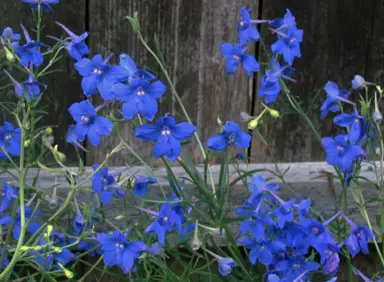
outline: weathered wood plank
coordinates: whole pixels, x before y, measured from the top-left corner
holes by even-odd
[[[143,34],[154,48],[153,35],[157,33],[160,46],[174,83],[193,122],[197,127],[204,141],[209,136],[217,132],[217,118],[239,120],[239,113],[248,109],[250,102],[250,90],[248,80],[243,76],[227,77],[224,72],[224,63],[219,50],[219,44],[223,41],[230,41],[236,38],[236,26],[239,16],[239,10],[242,5],[247,5],[257,11],[258,1],[247,0],[243,3],[229,0],[204,0],[192,1],[182,0],[130,1],[126,2],[114,0],[103,1],[97,0],[90,0],[89,10],[90,20],[90,44],[93,54],[113,51],[117,56],[121,52],[125,52],[132,56],[139,66],[149,68],[157,74],[161,74],[154,60],[139,43],[134,35],[128,22],[124,17],[138,10]],[[103,138],[102,144],[87,155],[87,161],[89,165],[102,160],[106,152],[110,151],[119,141],[118,137]],[[121,135],[142,156],[147,156],[151,148],[139,141],[134,140],[132,128],[128,123],[123,123],[119,126]],[[173,113],[178,120],[185,120],[178,106],[172,98],[169,90],[159,104],[160,113]],[[110,164],[121,165],[129,161],[129,152],[122,152],[118,155],[111,158]],[[194,160],[201,160],[196,152]],[[120,105],[111,107],[120,110]],[[191,150],[191,144],[187,150]]]
[[[47,85],[47,90],[43,94],[43,98],[40,104],[40,108],[49,113],[41,121],[40,125],[47,125],[58,126],[54,130],[55,141],[59,146],[61,151],[65,153],[70,161],[74,158],[74,151],[73,146],[68,146],[65,142],[65,136],[69,125],[72,121],[67,110],[72,103],[82,98],[82,93],[80,85],[80,79],[76,71],[73,66],[74,61],[64,54],[64,59],[50,69],[61,69],[62,71],[43,78],[41,82]],[[63,30],[55,24],[55,21],[61,22],[76,33],[82,33],[85,29],[85,1],[73,1],[69,3],[62,0],[58,5],[54,5],[54,9],[52,13],[46,13],[44,19],[45,28],[42,33],[41,41],[49,45],[55,44],[55,41],[46,38],[45,35],[53,35],[60,38],[63,34]],[[36,40],[36,35],[31,29],[36,29],[36,25],[33,20],[31,12],[27,4],[17,1],[1,1],[0,6],[0,27],[1,31],[7,26],[12,27],[14,31],[21,34],[20,22],[28,29],[32,38]],[[21,76],[17,70],[11,72],[16,77],[26,80],[27,76]],[[7,120],[11,117],[5,114],[2,108],[2,121]],[[49,62],[45,60],[43,67]],[[6,97],[9,102],[10,96]]]
[[[263,19],[272,19],[284,15],[285,9],[289,8],[295,17],[299,28],[304,29],[304,40],[301,46],[302,58],[296,59],[293,66],[296,70],[294,77],[299,82],[295,85],[289,82],[290,87],[295,95],[299,96],[298,100],[303,101],[303,106],[305,110],[317,91],[323,87],[329,79],[338,83],[343,88],[351,88],[351,80],[354,74],[360,73],[364,74],[366,66],[366,58],[375,0],[369,0],[345,1],[335,1],[315,0],[311,1],[301,0],[296,1],[283,0],[279,1],[263,1],[262,14]],[[268,122],[263,130],[272,144],[273,157],[278,161],[312,161],[323,160],[324,156],[320,144],[315,139],[306,124],[296,115],[287,115],[278,121]],[[324,91],[315,104],[311,118],[316,128],[324,135],[332,134],[331,116],[322,122],[319,118],[319,108],[325,98]],[[259,141],[254,140],[252,153],[254,161],[261,162],[273,160],[265,146],[261,146]],[[262,36],[267,37],[267,48],[275,40],[275,36],[271,36],[267,26],[262,31]],[[282,107],[288,103],[281,93],[278,99],[279,103],[272,106],[283,112]],[[257,113],[261,111],[261,99],[257,98],[255,104]],[[377,33],[381,32],[379,22],[377,28]],[[380,54],[379,48],[376,54]],[[356,99],[355,94],[352,99]]]

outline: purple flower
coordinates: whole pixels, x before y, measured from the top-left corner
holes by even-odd
[[[340,111],[341,101],[346,101],[350,95],[351,93],[348,91],[343,89],[339,89],[338,85],[335,82],[329,81],[324,88],[328,95],[328,96],[324,102],[320,109],[321,111],[321,119],[323,119],[327,116],[329,112],[336,112]]]
[[[164,245],[165,241],[165,236],[167,232],[171,232],[174,230],[179,233],[183,232],[182,231],[182,218],[178,215],[169,202],[163,204],[158,213],[156,212],[144,209],[140,209],[157,217],[157,219],[153,222],[146,228],[145,233],[156,234],[160,244]]]
[[[344,127],[349,127],[349,130],[348,137],[351,144],[362,143],[365,141],[366,137],[366,122],[365,118],[355,113],[350,114],[346,114],[342,113],[344,114],[340,114],[334,118],[333,122],[337,125]]]
[[[282,54],[285,62],[292,66],[295,57],[301,58],[300,44],[303,40],[303,31],[295,27],[297,26],[291,26],[286,29],[286,34],[280,31],[274,30],[282,37],[272,44],[271,48],[273,53],[278,54]]]
[[[32,9],[37,11],[39,7],[43,11],[51,11],[52,9],[51,4],[58,4],[59,2],[59,0],[22,0],[23,3],[26,3],[30,5],[28,6]]]
[[[138,196],[138,197],[146,195],[148,192],[149,185],[152,184],[156,183],[158,181],[154,178],[149,177],[145,177],[137,176],[139,177],[135,177],[135,182],[133,187],[133,191],[134,195]]]
[[[236,261],[231,258],[227,257],[228,258],[223,258],[219,259],[219,272],[224,276],[226,276],[230,274],[232,270],[232,268],[236,266]]]
[[[245,44],[248,40],[253,41],[258,41],[260,37],[260,35],[256,27],[255,27],[251,24],[255,24],[267,22],[266,20],[252,20],[250,16],[251,9],[240,8],[242,9],[240,11],[241,17],[240,21],[237,26],[239,34],[240,42],[240,44]]]
[[[78,61],[82,59],[83,56],[88,54],[89,50],[87,45],[85,41],[88,36],[88,35],[87,31],[80,35],[75,34],[65,26],[62,24],[58,22],[55,23],[60,26],[71,38],[71,42],[64,42],[64,45],[66,49],[71,57]]]
[[[67,143],[70,143],[78,147],[83,150],[83,151],[88,152],[80,143],[81,142],[83,142],[85,138],[85,136],[78,136],[76,132],[76,126],[74,125],[70,125],[70,126],[67,133],[66,140]]]
[[[142,78],[136,78],[132,79],[128,85],[119,83],[114,85],[111,90],[114,94],[117,100],[125,102],[122,108],[122,112],[125,119],[130,120],[134,118],[137,114],[141,114],[144,118],[150,121],[154,119],[155,115],[158,111],[158,105],[156,100],[161,98],[166,90],[166,86],[159,80],[152,82]]]
[[[362,76],[358,75],[355,75],[352,81],[352,88],[354,89],[358,89],[366,87],[369,85],[376,85],[373,83],[369,82],[365,81],[365,80]]]
[[[95,146],[99,145],[101,139],[101,135],[109,135],[112,131],[113,127],[113,123],[108,119],[102,116],[98,116],[95,109],[89,101],[87,100],[78,103],[72,104],[69,110],[73,118],[77,123],[76,124],[75,130],[78,140],[84,140],[86,136],[92,145]]]
[[[130,76],[126,69],[120,66],[112,66],[108,65],[111,55],[104,60],[102,59],[102,55],[98,54],[93,57],[92,62],[89,58],[84,58],[79,61],[75,63],[75,67],[81,76],[83,76],[82,83],[82,88],[84,92],[84,95],[88,97],[94,95],[98,89],[100,94],[104,100],[110,100],[114,98],[114,96],[110,89],[113,84],[124,81]]]
[[[320,251],[321,261],[322,267],[324,274],[328,275],[333,276],[337,275],[339,268],[340,259],[339,256],[340,247],[333,243],[328,243],[326,248],[324,248],[321,253]]]
[[[2,37],[9,48],[15,50],[19,47],[19,42],[21,38],[21,35],[13,32],[12,28],[8,27],[6,27],[3,31],[2,35],[0,36]]]
[[[141,254],[147,251],[147,246],[141,241],[128,241],[125,234],[118,231],[114,231],[112,235],[101,233],[97,235],[97,239],[101,246],[101,249],[103,253],[103,257],[105,265],[110,266],[118,265],[122,270],[126,274],[132,271],[135,262]]]
[[[207,143],[207,147],[215,151],[222,151],[228,146],[234,145],[240,148],[246,149],[250,146],[251,136],[250,134],[242,131],[239,125],[231,121],[227,121],[221,134],[216,136],[210,137]]]
[[[153,149],[153,153],[155,157],[167,156],[171,162],[175,161],[181,152],[181,144],[179,142],[192,136],[196,129],[193,125],[187,122],[176,124],[175,118],[168,116],[164,116],[166,117],[161,117],[156,120],[155,124],[145,124],[136,128],[135,133],[136,138],[146,141],[155,141]]]
[[[295,199],[291,199],[291,200],[281,203],[279,208],[275,209],[273,212],[277,219],[278,225],[281,228],[283,228],[286,222],[290,222],[293,221],[294,217],[294,211],[293,206],[296,200]]]
[[[260,97],[264,97],[264,102],[267,104],[274,102],[275,102],[281,90],[280,86],[278,81],[272,82],[267,79],[268,77],[266,73],[261,79],[260,86],[258,90],[258,94]]]
[[[283,281],[294,281],[296,278],[304,273],[307,273],[301,277],[305,278],[304,277],[310,272],[315,271],[320,267],[317,263],[309,261],[306,260],[308,259],[304,256],[296,256],[292,257],[289,257],[288,259],[278,262],[275,266],[275,271],[277,271],[283,273]]]
[[[369,254],[368,245],[368,241],[373,238],[373,234],[369,227],[365,226],[363,226],[359,227],[354,224],[353,225],[353,229],[350,235],[347,239],[345,243],[348,247],[350,253],[352,257],[354,257],[361,251],[365,254]]]
[[[29,34],[23,25],[21,25],[26,41],[27,42],[23,45],[18,47],[17,51],[15,52],[19,55],[21,62],[21,64],[25,67],[29,66],[30,61],[33,65],[37,66],[40,66],[43,62],[44,59],[42,55],[39,50],[40,47],[44,47],[49,48],[49,46],[40,42],[35,40],[31,40]]]
[[[7,210],[14,200],[15,199],[17,199],[18,195],[18,189],[13,187],[7,182],[6,183],[5,181],[3,190],[1,193],[2,197],[2,201],[0,207],[0,213],[2,213]]]
[[[251,77],[252,73],[260,71],[260,65],[253,56],[245,54],[246,48],[243,48],[241,44],[237,44],[233,45],[227,42],[221,44],[220,47],[222,54],[226,59],[226,72],[231,75],[235,73],[241,63],[244,69],[249,77]]]
[[[111,202],[113,195],[120,197],[124,197],[125,193],[123,189],[119,187],[117,187],[117,183],[115,179],[114,175],[108,173],[108,167],[103,167],[97,172],[92,176],[92,188],[94,192],[98,195],[100,201],[104,204],[108,204]],[[96,164],[92,166],[94,170],[98,169],[99,165],[100,164]]]
[[[21,156],[20,155],[20,150],[21,132],[19,127],[15,129],[11,123],[7,122],[5,122],[3,126],[0,127],[0,147],[2,148],[0,151],[0,158],[4,160],[8,159],[7,158],[2,149],[6,150],[9,155],[13,157]]]
[[[357,160],[365,157],[366,155],[363,149],[360,145],[353,145],[349,143],[347,136],[343,135],[338,135],[334,139],[330,137],[326,137],[322,138],[322,145],[326,153],[326,159],[327,163],[331,165],[335,165],[339,166],[342,171],[351,170],[353,166],[353,162]]]
[[[273,255],[275,252],[284,251],[285,249],[285,245],[282,241],[274,240],[273,241],[268,239],[259,241],[254,239],[246,238],[245,240],[241,240],[246,247],[251,250],[249,254],[249,259],[252,264],[256,264],[258,260],[264,265],[268,265],[272,263],[273,259]]]

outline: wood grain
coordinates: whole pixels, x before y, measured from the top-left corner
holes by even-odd
[[[375,0],[363,0],[351,1],[297,0],[282,0],[280,1],[263,1],[262,12],[263,19],[272,19],[283,16],[286,8],[289,8],[295,17],[299,28],[304,29],[304,40],[301,46],[302,58],[296,59],[293,67],[297,70],[293,76],[297,80],[297,84],[288,83],[290,88],[303,104],[305,111],[312,97],[330,80],[337,82],[342,88],[351,89],[351,80],[355,74],[364,74],[366,67],[366,57],[368,49],[368,43],[371,37],[371,26]],[[308,126],[296,115],[287,115],[278,121],[269,121],[261,131],[265,133],[271,143],[273,158],[270,153],[258,140],[254,140],[252,151],[253,161],[262,162],[274,159],[278,161],[312,161],[323,160],[324,156],[320,144],[314,137]],[[332,134],[336,129],[331,126],[332,115],[322,122],[319,118],[319,109],[326,96],[324,91],[315,104],[313,112],[310,117],[318,131],[324,136]],[[283,112],[288,102],[286,98],[280,93],[277,105],[272,106]],[[270,31],[265,27],[262,31],[262,35],[267,38],[265,45],[269,46],[276,38],[270,35]],[[261,112],[260,100],[257,96],[255,103],[255,112]],[[377,22],[377,33],[381,32],[381,25]],[[376,48],[377,52],[372,55],[381,53]],[[357,99],[356,93],[352,99]]]
[[[90,0],[89,10],[90,32],[90,44],[93,53],[113,51],[117,55],[121,52],[126,52],[132,56],[139,66],[149,68],[164,80],[152,57],[144,50],[135,37],[128,22],[124,17],[138,10],[143,34],[148,41],[150,46],[154,48],[153,39],[154,33],[158,35],[160,46],[173,81],[185,106],[204,141],[211,135],[216,134],[218,129],[217,122],[219,116],[221,120],[232,119],[239,122],[239,113],[249,108],[251,91],[248,80],[241,74],[231,77],[225,76],[224,61],[219,51],[219,44],[224,41],[236,41],[236,26],[239,16],[239,9],[244,5],[248,5],[257,13],[258,1],[246,1],[242,3],[229,0],[202,0],[190,1],[184,0],[128,1],[110,0],[106,1],[96,0]],[[102,144],[97,148],[91,150],[87,157],[88,164],[100,161],[106,153],[119,143],[119,137],[109,137],[103,139]],[[119,127],[121,135],[141,156],[147,156],[151,149],[149,145],[134,140],[132,133],[132,127],[127,123],[122,123]],[[167,113],[173,113],[178,120],[185,120],[178,106],[172,98],[169,90],[159,104],[160,114]],[[129,152],[123,152],[111,159],[110,164],[119,165],[129,162]],[[198,153],[192,152],[193,144],[185,148],[194,155],[196,161],[202,161]],[[115,105],[113,109],[120,109],[120,105]]]

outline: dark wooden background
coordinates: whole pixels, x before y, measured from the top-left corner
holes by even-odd
[[[244,111],[259,113],[261,108],[257,94],[257,77],[251,81],[241,72],[232,78],[224,75],[224,61],[219,51],[219,44],[224,41],[235,41],[237,37],[236,24],[239,17],[239,10],[243,5],[252,9],[253,18],[272,19],[284,15],[286,7],[290,9],[295,16],[299,27],[304,29],[304,41],[302,45],[302,58],[295,61],[297,85],[292,86],[293,92],[300,97],[305,108],[317,90],[323,87],[328,80],[335,80],[347,89],[354,74],[361,74],[371,81],[381,82],[383,78],[384,48],[384,0],[243,0],[92,0],[61,0],[52,13],[46,16],[47,27],[44,34],[63,35],[60,28],[54,25],[54,20],[60,21],[79,34],[86,29],[90,35],[88,41],[92,54],[113,52],[117,55],[123,52],[130,54],[139,66],[149,68],[156,73],[161,73],[153,59],[137,41],[125,16],[138,10],[143,32],[153,47],[153,34],[158,34],[160,45],[174,82],[192,118],[204,140],[217,132],[217,119],[240,121],[239,112]],[[323,160],[322,149],[307,127],[295,115],[284,115],[281,119],[260,127],[271,143],[272,153],[255,138],[250,151],[254,162],[281,161],[310,161]],[[68,106],[83,99],[79,76],[68,58],[61,65],[64,72],[51,76],[45,83],[49,86],[45,99],[50,113],[45,120],[45,124],[58,124],[55,134],[56,141],[71,159],[74,149],[64,143],[64,136],[68,126],[72,121],[67,111]],[[20,21],[31,28],[30,13],[26,6],[19,1],[3,0],[0,4],[0,28],[10,26],[20,32]],[[85,156],[88,165],[98,161],[119,142],[118,137],[103,138],[102,144]],[[148,146],[134,140],[131,127],[125,123],[119,126],[121,136],[141,154],[148,154]],[[319,106],[324,98],[324,93],[315,105],[312,117],[315,125],[324,134],[331,134],[330,118],[323,122],[319,121]],[[160,113],[171,112],[181,119],[181,113],[168,91],[160,103]],[[121,165],[128,162],[129,152],[124,151],[114,158],[111,165]],[[272,39],[267,28],[263,27],[260,31],[270,45]],[[284,99],[282,95],[276,108],[284,113]],[[260,48],[257,44],[252,52],[257,53]]]

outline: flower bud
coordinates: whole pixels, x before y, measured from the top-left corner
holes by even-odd
[[[30,144],[30,140],[28,139],[29,140],[25,140],[24,143],[24,147],[27,148],[28,148]]]
[[[241,119],[246,122],[252,119],[252,115],[251,117],[248,113],[244,112],[241,112],[240,115]]]
[[[270,115],[274,118],[278,118],[280,115],[278,111],[276,110],[270,109],[269,111]]]
[[[219,117],[217,117],[217,122],[220,127],[224,126],[223,125],[223,124]]]
[[[251,129],[255,129],[258,125],[259,121],[257,117],[256,119],[254,119],[248,123],[248,129],[253,130]]]
[[[375,110],[373,114],[373,121],[377,124],[381,124],[381,123],[383,119],[383,117],[379,110],[377,95],[377,92],[375,92]]]
[[[33,250],[37,251],[41,251],[43,248],[43,246],[37,245],[38,246],[34,246],[33,249]]]
[[[59,266],[63,271],[66,277],[70,279],[74,277],[72,276],[74,276],[72,272],[67,269],[60,263],[58,263]]]
[[[24,252],[27,251],[28,251],[32,248],[31,247],[25,246],[21,246],[20,250]]]
[[[53,149],[53,153],[57,158],[60,162],[64,162],[66,159],[66,157],[62,152],[58,151],[58,145],[54,145],[56,146]]]
[[[53,129],[50,127],[49,127],[45,129],[45,134],[50,135],[53,133]]]
[[[63,251],[62,248],[58,247],[54,247],[53,250],[55,253],[61,253]]]
[[[47,228],[47,233],[50,234],[51,234],[53,230],[53,226],[52,225],[48,225]]]
[[[190,243],[191,248],[194,252],[195,251],[199,250],[202,244],[199,238],[198,237],[198,222],[196,221],[194,233],[193,237]]]
[[[12,62],[16,59],[15,58],[12,52],[5,46],[4,45],[4,49],[6,57],[8,61]]]

